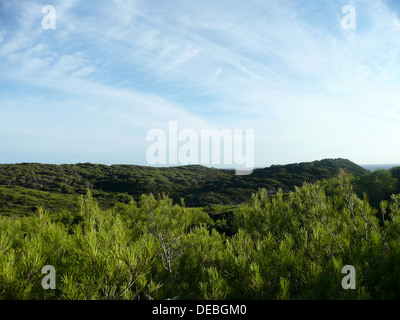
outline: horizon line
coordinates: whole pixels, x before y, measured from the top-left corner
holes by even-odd
[[[87,162],[65,163],[60,163],[38,162],[31,162],[15,162],[14,163],[8,162],[6,163],[0,162],[0,165],[12,165],[35,164],[60,165],[68,165],[89,164],[107,166],[113,166],[122,165],[143,167],[160,168],[186,167],[189,166],[199,166],[216,169],[225,170],[235,170],[238,168],[217,167],[199,163],[187,164],[175,164],[167,165],[169,164],[156,165],[144,164],[122,163],[115,163],[109,164],[93,162]],[[289,165],[305,163],[319,162],[325,160],[346,160],[360,166],[376,166],[380,165],[389,166],[400,166],[400,163],[357,163],[349,159],[338,157],[340,158],[325,158],[309,161],[304,161],[285,163],[275,163],[268,166],[254,166],[254,169],[261,169],[273,166]]]

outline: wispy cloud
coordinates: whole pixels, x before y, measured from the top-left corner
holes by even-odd
[[[4,1],[0,9],[0,98],[0,134],[9,136],[8,142],[0,142],[0,150],[30,149],[21,137],[30,136],[29,141],[39,139],[49,142],[36,146],[39,150],[63,154],[57,140],[72,151],[77,144],[82,146],[77,153],[110,161],[110,156],[100,154],[102,142],[93,147],[95,140],[104,141],[104,149],[127,154],[123,148],[131,150],[132,164],[144,160],[146,131],[152,128],[165,128],[170,120],[177,120],[181,126],[197,129],[205,127],[225,127],[254,128],[256,132],[256,165],[293,162],[340,156],[360,162],[395,162],[400,155],[395,143],[399,136],[395,120],[400,118],[399,70],[400,26],[397,9],[390,2],[381,0],[353,1],[357,14],[357,30],[344,30],[341,26],[341,8],[348,3],[344,1],[284,1],[200,1],[132,1],[114,0],[98,6],[93,2],[75,1],[53,1],[57,12],[57,30],[41,29],[42,3],[35,0],[20,6],[11,1]],[[36,122],[20,122],[19,115],[22,119],[35,118]],[[117,150],[112,147],[112,141],[119,141]]]

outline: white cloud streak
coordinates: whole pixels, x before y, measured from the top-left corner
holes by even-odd
[[[256,165],[303,161],[333,156],[348,157],[357,162],[395,162],[400,155],[396,144],[399,134],[395,121],[400,118],[399,70],[400,23],[396,12],[383,1],[354,1],[358,19],[356,31],[343,30],[340,26],[341,4],[330,0],[326,6],[316,1],[304,8],[300,1],[272,2],[255,1],[250,3],[240,1],[200,2],[175,1],[169,4],[161,1],[115,1],[95,8],[80,1],[56,3],[58,28],[51,34],[37,27],[42,17],[39,4],[34,2],[24,8],[15,20],[19,27],[12,33],[5,29],[0,34],[0,67],[10,80],[28,88],[39,88],[36,92],[59,92],[61,97],[73,96],[70,104],[52,97],[38,109],[39,114],[44,113],[55,103],[61,103],[67,109],[59,112],[66,117],[74,110],[86,110],[86,117],[98,119],[85,123],[94,131],[110,122],[108,136],[120,141],[121,128],[129,133],[127,139],[144,136],[147,129],[165,127],[170,119],[194,128],[231,126],[256,129]],[[382,141],[388,141],[388,150],[381,147]],[[370,144],[378,147],[373,155]]]

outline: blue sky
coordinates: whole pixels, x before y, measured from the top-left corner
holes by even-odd
[[[90,162],[108,164],[126,163],[146,165],[147,131],[156,128],[168,130],[168,121],[177,121],[179,129],[226,128],[255,129],[255,163],[257,167],[338,157],[347,158],[357,163],[400,163],[400,117],[400,32],[399,5],[394,1],[287,0],[283,1],[204,0],[80,1],[29,1],[1,0],[0,5],[0,163],[36,162],[53,163]],[[352,4],[356,10],[356,30],[347,30],[342,27],[342,8]],[[43,5],[53,5],[56,10],[56,29],[42,29]]]

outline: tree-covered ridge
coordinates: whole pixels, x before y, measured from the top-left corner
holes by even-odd
[[[40,208],[35,215],[13,219],[1,216],[0,227],[0,298],[5,299],[394,299],[400,298],[400,195],[392,195],[389,201],[381,201],[379,210],[372,208],[366,197],[360,198],[354,191],[354,178],[343,171],[334,178],[295,188],[294,192],[270,194],[264,189],[254,193],[248,201],[232,209],[230,222],[231,235],[217,231],[216,223],[202,208],[188,208],[184,204],[176,205],[167,197],[156,198],[151,195],[142,195],[138,202],[119,203],[111,209],[102,210],[90,194],[78,200],[79,211],[72,219],[67,211],[51,214]],[[44,265],[55,266],[57,281],[56,290],[44,290],[40,284],[44,276],[40,271]],[[343,265],[353,265],[356,271],[356,290],[342,288],[342,269]]]
[[[0,186],[18,186],[41,191],[68,194],[85,194],[87,189],[93,190],[94,197],[103,203],[121,201],[129,202],[131,196],[138,202],[142,194],[166,194],[176,203],[180,203],[180,198],[185,198],[186,206],[203,206],[219,204],[232,205],[240,204],[261,188],[267,189],[269,193],[274,193],[280,188],[285,191],[294,190],[294,186],[301,186],[303,182],[313,182],[334,177],[341,169],[345,169],[354,176],[358,176],[368,171],[348,160],[340,159],[326,159],[319,161],[258,169],[248,176],[236,176],[234,170],[215,169],[196,165],[161,168],[130,165],[115,165],[111,166],[87,163],[58,165],[33,163],[11,164],[0,164]],[[12,188],[0,189],[0,194],[9,194]],[[40,193],[35,193],[40,197]]]

